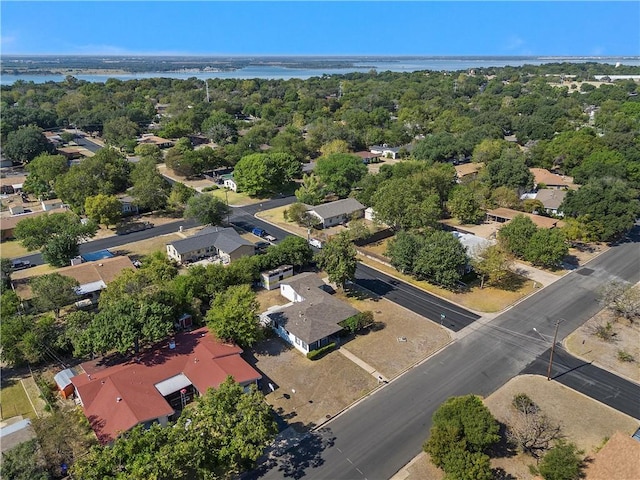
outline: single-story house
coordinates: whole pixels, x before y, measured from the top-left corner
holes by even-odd
[[[598,452],[591,456],[592,457],[585,467],[584,472],[584,476],[585,480],[636,479],[640,479],[640,441],[633,437],[618,431],[612,436]]]
[[[26,180],[27,176],[25,175],[7,175],[6,177],[0,178],[0,192],[4,194],[8,194],[21,193],[23,185]]]
[[[567,191],[558,189],[541,189],[534,192],[526,193],[521,196],[521,200],[530,199],[534,199],[541,202],[545,211],[549,214],[560,216],[564,214],[560,211],[560,207],[566,197]]]
[[[234,173],[228,173],[230,174],[225,174],[221,176],[222,183],[224,187],[229,189],[233,191],[237,191],[237,185],[234,179],[233,174]]]
[[[48,212],[49,211],[61,208],[63,208],[65,205],[63,201],[59,199],[53,199],[49,200],[45,200],[41,201],[41,206],[43,210]]]
[[[122,211],[121,209],[123,215],[136,215],[139,213],[139,209],[135,202],[134,198],[128,195],[118,196],[118,200],[122,203]]]
[[[207,227],[195,235],[182,240],[178,240],[166,245],[167,255],[172,259],[180,263],[186,263],[199,260],[204,258],[217,256],[221,258],[224,263],[228,263],[241,257],[246,256],[252,256],[255,252],[255,248],[254,244],[243,238],[231,227],[222,228],[218,227]]]
[[[280,287],[280,282],[284,280],[293,276],[293,265],[283,265],[272,270],[261,272],[260,277],[260,282],[262,287],[268,290],[273,290]]]
[[[38,211],[19,214],[14,215],[0,219],[0,242],[14,238],[14,230],[17,224],[22,220],[27,218],[31,218],[50,213],[63,213],[68,211],[65,207],[48,212],[42,211]]]
[[[356,152],[353,154],[361,158],[364,164],[376,163],[380,162],[381,157],[382,155],[378,153],[374,153],[369,151],[358,151],[360,152]]]
[[[173,146],[173,142],[171,140],[167,139],[151,134],[142,134],[141,138],[137,139],[138,144],[149,144],[156,145],[160,148],[169,148]]]
[[[483,167],[485,163],[466,163],[462,164],[454,165],[455,171],[456,171],[457,183],[461,183],[462,181],[469,180],[476,178],[479,172]]]
[[[71,379],[84,412],[101,444],[108,444],[121,434],[140,424],[147,426],[157,423],[164,425],[175,418],[194,397],[203,394],[210,388],[216,388],[230,376],[247,389],[263,377],[239,355],[244,351],[236,345],[223,343],[204,328],[179,333],[172,339],[159,343],[156,349],[112,366],[105,366],[101,360],[87,362],[81,365],[83,372]]]
[[[65,147],[58,147],[57,150],[58,153],[66,157],[68,161],[74,160],[78,160],[88,156],[94,155],[87,149],[83,147],[77,146],[67,146]]]
[[[540,168],[531,168],[529,169],[534,176],[535,188],[538,188],[539,185],[544,185],[548,189],[569,189],[573,184],[573,178],[553,173],[546,169]]]
[[[326,228],[348,222],[353,218],[362,218],[364,215],[365,206],[354,198],[348,198],[308,208],[308,213],[316,217],[323,228]]]
[[[486,214],[487,221],[494,221],[502,223],[506,223],[514,218],[518,215],[524,215],[530,218],[538,228],[544,228],[548,229],[565,226],[563,221],[556,219],[505,208],[496,208],[498,209],[488,210]]]
[[[273,307],[261,315],[261,321],[264,325],[271,326],[279,336],[304,354],[322,347],[332,342],[332,337],[342,330],[341,322],[359,313],[359,311],[348,304],[339,300],[327,292],[328,287],[316,273],[307,272],[292,277],[288,279],[280,281],[280,294],[292,303],[281,306]]]
[[[455,236],[465,249],[470,258],[477,258],[479,252],[494,244],[495,242],[473,234],[454,231],[453,234]]]
[[[382,157],[395,159],[398,157],[401,147],[390,147],[386,144],[381,145],[374,145],[369,148],[370,152],[382,156]]]
[[[76,290],[79,296],[79,300],[84,299],[96,300],[103,289],[126,269],[136,269],[128,256],[118,256],[111,258],[107,258],[96,261],[82,263],[58,269],[54,272],[74,279],[79,282],[79,286]],[[39,275],[29,275],[29,270],[25,270],[25,275],[18,279],[12,281],[16,292],[21,299],[26,300],[32,298],[32,293],[28,283],[30,279]]]
[[[25,210],[24,205],[20,204],[18,205],[13,205],[9,207],[9,211],[11,216],[17,215],[21,215],[30,212],[25,212]]]
[[[43,132],[43,133],[46,139],[52,144],[56,147],[63,144],[64,143],[59,133],[53,132],[45,132],[47,131]]]

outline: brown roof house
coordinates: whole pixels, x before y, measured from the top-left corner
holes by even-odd
[[[565,189],[570,188],[573,184],[573,178],[562,175],[555,174],[546,169],[540,168],[531,168],[529,169],[534,176],[534,180],[536,188],[540,185],[544,185],[548,189]]]
[[[549,229],[563,226],[565,224],[561,220],[523,212],[505,208],[499,208],[487,211],[486,216],[488,221],[496,221],[502,223],[506,223],[519,215],[523,215],[530,218],[538,228],[544,228]]]
[[[617,431],[607,442],[601,450],[593,456],[593,460],[588,462],[584,472],[586,480],[635,480],[640,479],[640,441],[630,436]]]
[[[102,445],[111,442],[122,433],[140,424],[147,426],[156,423],[163,425],[176,418],[186,405],[192,401],[196,395],[202,395],[210,388],[216,388],[230,376],[246,389],[263,377],[239,355],[244,351],[235,345],[223,343],[207,331],[206,327],[192,331],[179,333],[172,339],[159,343],[157,348],[139,356],[111,366],[104,365],[104,360],[93,361],[82,364],[83,373],[70,378],[85,414]]]
[[[307,272],[280,281],[280,294],[291,302],[285,305],[273,307],[261,315],[261,321],[264,325],[271,326],[280,337],[305,354],[318,349],[332,342],[332,337],[342,330],[341,322],[359,313],[357,309],[337,299],[327,292],[329,288],[315,273]]]

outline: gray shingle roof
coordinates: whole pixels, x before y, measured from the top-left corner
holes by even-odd
[[[565,197],[567,192],[563,190],[551,189],[540,189],[537,193],[535,199],[540,201],[546,209],[558,209],[562,203]]]
[[[359,311],[348,304],[337,299],[320,288],[324,284],[318,276],[312,273],[304,273],[282,281],[281,284],[289,285],[300,295],[306,299],[302,302],[297,302],[290,305],[277,312],[269,313],[269,317],[298,338],[306,343],[311,344],[328,336],[338,332],[343,329],[338,323],[359,313]]]
[[[224,228],[212,227],[207,227],[194,236],[170,243],[180,255],[212,246],[225,253],[231,253],[242,246],[253,246],[251,242],[243,238],[231,227]]]
[[[339,200],[310,208],[309,212],[313,212],[322,219],[332,218],[341,215],[349,215],[359,210],[364,210],[366,207],[354,198],[348,198]]]

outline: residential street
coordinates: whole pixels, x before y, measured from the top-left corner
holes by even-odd
[[[562,278],[484,325],[472,324],[470,333],[427,361],[411,370],[312,434],[299,446],[265,466],[264,470],[253,472],[248,478],[282,478],[287,476],[323,479],[388,479],[418,453],[429,432],[432,414],[442,402],[451,396],[472,393],[487,396],[538,359],[541,369],[547,356],[550,343],[535,333],[533,327],[551,340],[556,319],[564,319],[559,327],[558,342],[598,311],[597,293],[602,284],[614,279],[621,279],[636,283],[640,278],[640,256],[638,252],[638,227],[634,233],[634,242],[624,243],[614,247],[581,269]],[[625,403],[640,397],[640,386],[596,369],[580,367],[560,353],[552,371],[556,379],[605,403],[620,399]],[[635,417],[640,417],[636,408]]]

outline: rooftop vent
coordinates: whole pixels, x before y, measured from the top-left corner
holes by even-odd
[[[116,402],[121,402],[122,400],[122,398],[121,397],[117,397],[116,400]]]

